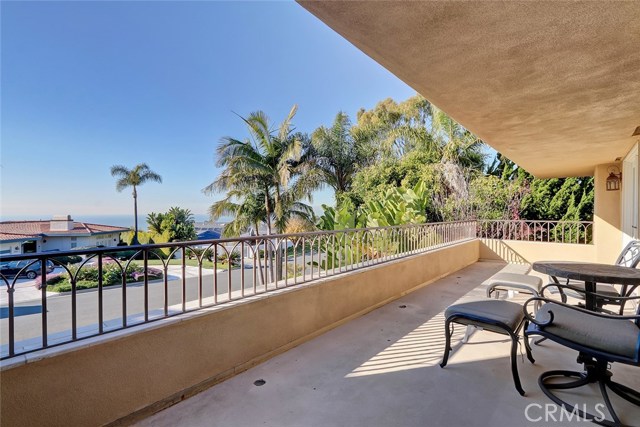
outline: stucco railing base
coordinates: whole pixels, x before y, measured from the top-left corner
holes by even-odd
[[[225,306],[220,306],[159,322],[155,325],[115,337],[105,336],[103,340],[69,351],[61,347],[48,350],[49,353],[3,370],[1,376],[1,426],[76,426],[125,425],[159,410],[391,301],[469,265],[479,260],[479,240],[472,240],[444,248],[321,280]]]
[[[480,259],[490,261],[503,261],[508,263],[523,264],[530,264],[537,261],[549,260],[568,261],[597,262],[596,246],[589,244],[577,244],[507,240],[493,239],[480,239]]]

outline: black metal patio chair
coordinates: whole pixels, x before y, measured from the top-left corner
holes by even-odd
[[[552,401],[570,411],[576,412],[583,418],[605,426],[624,426],[612,405],[607,389],[629,402],[640,407],[640,392],[612,380],[612,375],[608,364],[617,363],[640,367],[640,304],[635,315],[625,316],[596,312],[541,297],[533,297],[526,302],[524,311],[529,323],[524,336],[538,335],[579,352],[578,362],[584,364],[585,372],[579,372],[564,370],[556,370],[543,373],[538,382],[541,389]],[[598,416],[587,413],[574,404],[570,404],[559,398],[553,391],[574,389],[591,383],[598,383],[604,402],[613,420],[600,420]],[[544,302],[535,317],[527,312],[526,305]],[[557,382],[559,378],[574,378],[572,382]],[[619,297],[627,301],[640,297]],[[638,421],[640,417],[636,417],[634,424]]]

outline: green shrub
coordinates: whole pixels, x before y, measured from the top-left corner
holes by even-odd
[[[49,286],[55,285],[64,281],[65,279],[66,278],[62,275],[57,275],[53,277],[52,277],[46,281],[48,287]]]
[[[132,258],[139,251],[129,250],[122,250],[124,251],[113,252],[107,253],[103,259],[109,259],[111,258],[119,260],[127,260]],[[142,254],[140,254],[139,257],[142,257]],[[109,255],[109,258],[107,258],[106,255]]]
[[[71,284],[67,281],[58,284],[49,289],[47,289],[48,291],[59,292],[68,292],[72,290]]]
[[[55,274],[47,275],[46,286],[53,286],[66,280],[66,276],[61,273],[53,273]],[[34,287],[39,290],[42,288],[42,276],[38,275],[34,282]]]
[[[70,255],[68,256],[64,256],[56,257],[52,258],[57,262],[54,264],[58,265],[58,263],[59,263],[63,265],[67,265],[80,263],[82,261],[82,257],[77,255]]]
[[[217,256],[218,262],[228,262],[232,265],[236,265],[240,264],[241,256],[240,252],[234,251],[229,254],[225,252]]]
[[[88,289],[98,287],[99,279],[98,270],[97,266],[85,266],[78,272],[78,268],[74,266],[70,267],[70,271],[76,278],[76,289]],[[102,282],[104,287],[117,285],[121,285],[122,281],[122,274],[121,267],[115,262],[103,264],[102,277]],[[68,272],[53,277],[47,280],[48,290],[56,292],[67,292],[72,290]],[[126,272],[127,282],[130,283],[144,280],[144,268],[136,263],[132,263],[127,266]],[[149,268],[147,274],[148,280],[154,280],[162,278],[163,274],[161,270],[153,268]]]
[[[170,233],[166,231],[160,234],[153,232],[138,231],[138,242],[141,244],[160,244],[170,242]],[[174,248],[167,247],[165,248],[154,249],[154,253],[158,254],[161,259],[167,259]],[[128,244],[126,245],[131,245],[134,233],[132,232],[121,233],[122,240]],[[132,257],[135,253],[135,251],[122,251],[115,254],[120,259],[124,258],[124,253],[130,253],[127,259]],[[139,260],[143,259],[143,254],[141,252],[134,258]]]
[[[153,243],[161,244],[169,242],[171,236],[168,230],[160,234],[153,234]],[[167,259],[174,248],[168,247],[164,248],[153,250],[163,259]]]
[[[92,288],[97,287],[97,283],[93,281],[87,280],[81,280],[76,283],[76,288],[77,290],[84,289],[88,289]]]
[[[186,257],[190,259],[194,259],[202,255],[204,251],[203,249],[197,248],[187,248],[185,253]]]
[[[103,286],[109,286],[122,283],[122,275],[119,267],[115,264],[111,264],[106,266],[103,270]]]
[[[213,250],[210,248],[206,249],[200,248],[187,248],[185,253],[188,259],[196,259],[199,257],[204,257],[202,258],[211,261],[213,260]]]
[[[78,272],[78,268],[69,268],[76,276],[76,281],[98,281],[99,276],[97,267],[91,267],[83,266]]]

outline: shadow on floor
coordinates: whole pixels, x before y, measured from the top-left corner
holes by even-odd
[[[22,316],[34,314],[38,314],[42,313],[42,305],[34,305],[30,306],[14,306],[14,316],[19,317],[17,316]],[[9,317],[9,307],[0,307],[0,319],[4,319]]]

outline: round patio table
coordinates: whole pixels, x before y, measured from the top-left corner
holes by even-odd
[[[560,277],[585,282],[585,308],[592,311],[596,310],[596,297],[592,294],[597,291],[597,283],[604,283],[624,285],[630,285],[632,288],[640,286],[640,270],[623,266],[607,264],[574,262],[540,261],[542,262],[534,262],[532,266],[533,270],[555,277]]]
[[[588,354],[580,352],[577,362],[584,364],[584,372],[557,370],[545,372],[540,376],[538,383],[545,395],[559,405],[570,411],[573,407],[551,391],[555,389],[566,390],[581,387],[590,383],[599,383],[601,393],[608,410],[614,419],[613,423],[607,420],[599,421],[585,411],[578,411],[581,417],[589,419],[601,425],[622,426],[621,422],[614,410],[606,392],[606,386],[626,400],[637,404],[639,393],[611,380],[612,374],[608,369],[608,363],[606,359],[596,360]],[[617,284],[631,286],[631,293],[635,287],[640,286],[640,270],[633,268],[615,265],[594,263],[545,261],[532,264],[533,270],[552,276],[558,284],[556,277],[584,281],[585,285],[585,308],[594,312],[597,308],[596,296],[592,294],[597,291],[597,283]],[[558,383],[558,378],[573,378],[575,381]]]

